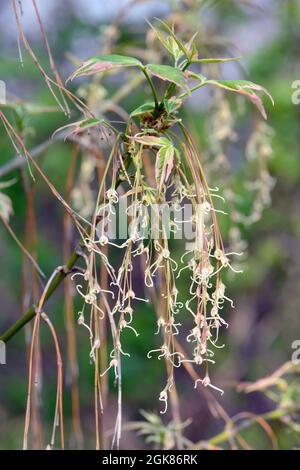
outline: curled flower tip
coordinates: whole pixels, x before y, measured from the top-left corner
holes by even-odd
[[[243,256],[244,254],[244,252],[233,252],[235,251],[227,253],[227,256],[232,256],[230,255],[239,256]]]
[[[197,355],[194,355],[193,359],[180,359],[180,363],[193,363],[197,365],[202,365],[204,361],[205,362],[210,362],[214,364],[216,362],[213,360],[205,357],[204,359],[200,354],[195,354]],[[195,387],[196,389],[196,385],[195,383]]]
[[[162,350],[162,348],[160,348],[158,349],[150,350],[147,354],[147,358],[150,359],[152,358],[152,354],[156,352],[161,352]]]
[[[195,364],[200,365],[203,363],[203,357],[199,354],[198,354],[194,356],[194,360]]]
[[[104,235],[103,235],[99,238],[99,242],[101,246],[104,246],[108,244],[108,237]]]
[[[122,348],[120,341],[117,341],[116,349],[117,347],[117,349],[122,355],[130,357],[130,354],[126,352],[123,351]]]
[[[133,299],[140,301],[142,301],[148,303],[149,301],[149,299],[145,299],[143,298],[137,297],[134,291],[133,290],[129,290],[126,295],[124,300],[126,300],[130,298]]]
[[[90,352],[90,358],[94,359],[95,361],[95,350],[100,348],[101,342],[100,344],[100,339],[96,339],[94,342],[94,344]]]
[[[225,253],[225,252],[220,249],[215,250],[215,251],[213,256],[219,261],[221,262],[221,267],[214,272],[214,275],[218,273],[222,268],[226,268],[229,267],[233,272],[238,273],[243,273],[243,270],[237,270],[234,268],[232,266],[228,257]]]
[[[162,409],[160,412],[160,414],[165,414],[167,412],[168,406],[168,396],[166,390],[164,390],[160,393],[159,397],[159,401],[165,402],[164,403],[165,407],[163,411]]]
[[[147,287],[149,288],[154,286],[154,285],[150,270],[146,268],[144,278],[144,282],[146,286]]]
[[[187,342],[192,342],[196,341],[200,343],[201,341],[201,331],[198,326],[197,326],[193,328],[190,333],[186,338]]]
[[[110,188],[106,193],[107,199],[111,202],[109,203],[113,203],[117,204],[119,199],[119,198],[118,194],[116,190],[112,188]]]
[[[204,378],[205,379],[197,379],[195,382],[194,388],[196,389],[197,387],[198,382],[199,382],[205,387],[209,387],[217,391],[222,395],[224,394],[224,391],[221,389],[211,384],[211,382],[209,376],[206,375]]]
[[[113,291],[104,289],[101,288],[99,292],[109,294],[111,295],[113,300],[115,299],[115,295]]]
[[[159,264],[162,259],[164,259],[169,260],[172,265],[172,270],[177,272],[178,266],[177,262],[173,259],[171,257],[170,252],[168,249],[164,248],[161,252],[159,257],[157,261],[157,267],[159,267]],[[155,268],[154,273],[156,270]]]
[[[117,359],[113,358],[110,362],[110,363],[108,367],[105,371],[100,374],[100,377],[102,377],[112,368],[114,368],[115,372],[115,374],[116,378],[118,374],[117,373],[118,362]]]
[[[135,334],[137,338],[139,335],[139,333],[130,325],[124,320],[123,319],[120,323],[120,329],[121,331],[126,328],[129,329],[131,329]]]
[[[128,291],[125,297],[125,300],[130,298],[135,299],[136,296],[134,291],[132,290],[128,290]]]
[[[126,320],[127,324],[131,323],[132,321],[133,313],[133,309],[128,305],[123,311],[123,313],[127,316],[129,316],[129,320]]]
[[[101,290],[100,286],[97,281],[95,281],[93,287],[91,287],[91,292],[94,294],[99,294]]]
[[[205,362],[209,362],[215,364],[215,361],[212,359],[206,358],[208,357],[203,358],[200,354],[194,356],[194,360],[195,364],[200,365],[205,361]]]
[[[157,324],[158,328],[155,334],[155,335],[159,334],[161,328],[165,326],[166,324],[166,323],[163,317],[161,317],[157,320]]]
[[[78,312],[80,313],[78,320],[78,324],[84,326],[89,332],[90,336],[90,340],[94,339],[93,338],[93,333],[91,329],[85,322],[84,316],[82,312]]]
[[[170,361],[173,366],[174,367],[179,368],[181,365],[181,361],[184,357],[184,355],[179,352],[176,352],[172,353],[168,352],[166,355],[167,359]],[[157,358],[160,359],[160,357]],[[177,362],[174,361],[178,360],[177,361]]]
[[[179,323],[175,323],[175,321],[174,317],[171,317],[169,321],[170,322],[167,322],[165,326],[165,330],[168,334],[168,332],[173,333],[173,335],[177,335],[179,334],[179,330],[178,327],[182,326],[182,324],[178,322]]]
[[[122,307],[120,303],[120,302],[117,301],[113,308],[111,312],[113,316],[114,315],[118,312],[122,311],[121,308]]]
[[[217,260],[221,260],[224,255],[225,257],[225,253],[222,250],[218,248],[218,249],[215,250],[214,255],[214,256]]]

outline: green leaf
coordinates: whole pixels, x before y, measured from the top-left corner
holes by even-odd
[[[198,57],[198,51],[195,42],[196,37],[198,34],[198,32],[196,32],[188,42],[184,46],[188,54],[188,59],[191,63],[193,60],[193,59]]]
[[[189,92],[189,89],[186,83],[186,78],[183,72],[177,68],[166,65],[147,64],[145,68],[153,75],[163,80],[173,83]]]
[[[154,112],[155,104],[154,102],[146,102],[134,110],[130,115],[132,117],[138,116],[142,115],[146,113],[151,113],[153,110]]]
[[[170,140],[164,137],[161,137],[146,135],[147,136],[143,136],[133,137],[133,140],[144,145],[153,147],[151,146],[161,147],[170,145]]]
[[[152,147],[160,147],[156,155],[155,172],[156,179],[159,192],[160,192],[162,187],[163,183],[167,181],[172,171],[174,164],[174,154],[176,149],[174,147],[172,141],[165,137],[161,137],[153,136],[145,135],[147,136],[134,137],[133,139],[140,144]]]
[[[130,113],[130,117],[135,117],[140,116],[147,113],[151,113],[154,111],[155,107],[155,103],[151,101],[152,102],[147,102],[143,104]],[[164,102],[164,107],[165,111],[169,114],[171,114],[175,111],[181,106],[182,102],[180,99],[177,99],[173,97],[169,99],[164,99],[163,104]]]
[[[160,19],[156,17],[155,19],[156,19],[173,38],[176,42],[179,48],[183,53],[184,55],[188,57],[188,51],[185,46],[177,37],[174,32],[169,26],[167,23]]]
[[[82,129],[86,129],[102,123],[102,121],[96,118],[88,118],[90,119],[86,119],[79,122],[79,128]]]
[[[189,79],[193,79],[197,80],[201,82],[206,82],[207,80],[207,79],[204,75],[191,71],[186,71],[186,74]]]
[[[196,47],[194,41],[198,33],[195,33],[190,40],[190,41],[184,44],[179,40],[171,28],[163,21],[156,18],[163,25],[164,29],[170,33],[170,35],[166,36],[159,30],[152,25],[149,21],[147,21],[149,25],[155,33],[157,37],[162,44],[166,49],[173,57],[175,60],[176,64],[182,56],[185,55],[189,57],[189,59],[198,55]]]
[[[179,59],[183,56],[183,52],[182,51],[179,47],[178,44],[172,36],[168,36],[167,38],[167,42],[170,49],[170,51],[176,62],[177,63]]]
[[[158,187],[159,192],[161,191],[163,183],[167,181],[172,171],[174,163],[174,148],[173,144],[169,140],[168,145],[162,146],[158,152],[157,152],[155,168],[155,175]]]
[[[164,99],[164,107],[167,113],[170,114],[174,113],[180,107],[183,101],[177,98],[173,97],[169,99]]]
[[[172,36],[168,36],[166,37],[156,28],[148,21],[147,21],[150,27],[151,27],[158,39],[168,52],[174,56],[174,44],[170,42],[170,38],[173,39]]]
[[[274,106],[273,99],[269,92],[263,87],[250,81],[244,80],[207,80],[206,84],[211,84],[230,91],[238,93],[245,96],[250,99],[253,104],[258,108],[264,118],[267,119],[266,112],[262,100],[256,93],[261,91],[268,96]]]
[[[82,63],[80,67],[69,77],[67,81],[72,80],[77,77],[83,76],[87,76],[91,75],[108,70],[115,69],[113,68],[128,67],[135,66],[141,68],[143,67],[143,64],[137,59],[133,57],[118,55],[98,55],[90,58]]]

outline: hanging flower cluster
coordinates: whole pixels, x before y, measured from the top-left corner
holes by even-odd
[[[151,88],[154,100],[144,103],[131,113],[123,131],[102,119],[88,118],[75,124],[72,135],[88,130],[95,143],[98,133],[109,128],[113,142],[98,192],[92,223],[82,241],[86,266],[83,272],[74,274],[73,278],[81,277],[84,282],[75,286],[85,303],[79,314],[79,323],[88,329],[91,343],[91,360],[97,362],[97,352],[101,347],[99,331],[101,320],[106,317],[110,322],[113,345],[108,366],[101,374],[102,377],[112,369],[121,394],[121,356],[129,356],[122,340],[122,332],[127,330],[138,336],[135,325],[136,302],[154,302],[157,313],[157,333],[162,339],[161,347],[148,350],[147,358],[166,361],[167,381],[159,396],[164,405],[162,413],[167,411],[169,396],[174,386],[174,370],[189,362],[199,369],[200,378],[195,382],[224,393],[210,381],[209,364],[214,364],[215,349],[225,346],[219,342],[219,328],[229,326],[223,317],[226,302],[233,307],[233,302],[227,295],[223,273],[227,270],[236,273],[242,272],[235,267],[232,256],[242,253],[225,250],[217,219],[218,213],[225,214],[218,206],[225,202],[218,188],[209,188],[197,147],[182,121],[179,111],[184,101],[192,92],[207,85],[234,92],[249,98],[265,117],[265,112],[258,91],[268,92],[261,87],[245,80],[229,81],[208,79],[202,75],[187,70],[190,65],[200,62],[194,41],[183,44],[166,24],[161,23],[168,37],[152,27],[175,61],[173,65],[142,64],[137,58],[114,55],[106,55],[93,57],[84,62],[70,78],[99,73],[109,70],[132,67],[142,72]],[[108,227],[117,227],[117,209],[121,208],[122,221],[128,229],[125,238],[118,240],[118,236],[111,236]],[[139,260],[143,272],[144,288],[135,285],[133,274]],[[162,79],[167,85],[163,98],[159,99],[152,77]],[[98,273],[99,264],[107,270],[108,284],[102,288]],[[180,276],[185,276],[187,299],[179,292],[177,284]],[[178,349],[177,337],[181,339],[186,337],[189,354]],[[109,254],[110,249],[119,251],[119,263],[113,263]],[[119,413],[116,425],[114,440],[120,437],[121,418]],[[191,324],[190,331],[185,331],[184,319],[187,313]],[[181,232],[187,231],[194,236],[185,239]],[[230,126],[222,132],[227,135],[232,131]],[[86,306],[90,307],[88,319],[85,312]],[[214,59],[219,63],[229,59]]]

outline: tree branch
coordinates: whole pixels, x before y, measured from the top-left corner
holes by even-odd
[[[20,155],[17,155],[0,167],[0,178],[5,176],[13,171],[17,170],[21,168],[27,164],[27,159],[20,157]],[[59,141],[63,141],[66,137],[66,133],[60,133],[40,144],[30,151],[30,153],[33,158],[37,158],[42,155],[44,151],[54,143]],[[83,140],[78,137],[74,136],[69,136],[68,139],[72,142],[80,145],[80,146],[85,148],[93,153],[96,153],[96,149],[86,144]]]
[[[45,301],[49,299],[49,298],[73,268],[80,255],[78,252],[74,252],[71,256],[65,266],[63,266],[55,276],[49,286],[45,295]],[[27,310],[23,316],[16,322],[4,333],[0,337],[0,341],[6,343],[21,329],[35,316],[36,310],[33,305],[31,308]]]

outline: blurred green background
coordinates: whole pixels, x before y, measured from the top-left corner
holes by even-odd
[[[226,318],[230,326],[224,333],[225,349],[220,351],[214,371],[215,382],[227,391],[220,401],[230,415],[246,410],[255,413],[263,413],[273,409],[274,403],[262,393],[243,394],[236,391],[235,384],[244,381],[254,381],[269,374],[291,358],[293,341],[300,338],[299,320],[300,256],[300,167],[299,142],[300,106],[292,103],[292,83],[300,77],[300,5],[298,0],[244,1],[219,0],[210,2],[185,1],[137,2],[100,2],[52,2],[40,6],[53,54],[64,78],[75,68],[69,61],[75,56],[81,60],[101,50],[104,32],[120,15],[114,50],[123,52],[143,48],[147,26],[144,18],[168,17],[172,12],[190,23],[190,29],[199,30],[208,50],[215,50],[222,54],[242,55],[241,67],[233,65],[224,69],[224,74],[236,78],[243,76],[267,88],[274,98],[275,106],[267,104],[268,124],[274,131],[272,142],[273,155],[269,162],[270,173],[276,182],[271,194],[271,204],[263,210],[260,220],[250,226],[238,223],[241,235],[248,245],[243,262],[244,275],[228,278],[228,295],[234,299],[235,310],[228,310]],[[134,324],[141,334],[138,339],[129,333],[125,339],[131,359],[124,359],[124,421],[141,421],[140,409],[159,412],[157,396],[164,382],[164,364],[146,359],[148,345],[154,344],[155,315],[151,306],[138,305]],[[27,372],[24,333],[20,332],[7,346],[7,366],[0,366],[0,449],[21,448],[27,388]],[[0,79],[6,82],[8,98],[17,97],[40,106],[56,106],[54,101],[35,67],[24,51],[24,67],[20,65],[12,10],[9,0],[2,4],[0,36],[1,44]],[[38,262],[47,276],[62,262],[63,210],[38,176],[35,185],[34,207],[36,212]],[[0,333],[22,314],[21,285],[22,254],[6,230],[0,226],[0,254],[1,264],[0,295],[1,300]],[[245,182],[252,168],[245,164],[245,138],[258,114],[246,103],[246,112],[240,110],[241,103],[230,97],[231,108],[236,117],[235,127],[239,140],[231,144],[232,186],[241,199],[239,210],[247,215],[251,199]],[[177,373],[183,420],[191,417],[193,421],[186,430],[186,436],[193,441],[204,440],[222,430],[222,423],[211,415],[204,397],[193,390],[193,384],[183,371]],[[85,332],[77,327],[80,398],[85,447],[93,447],[93,368],[89,361],[89,344]],[[25,126],[27,147],[31,149],[48,139],[54,130],[69,121],[59,112],[41,112],[32,114],[20,106],[18,113],[8,110],[7,114],[15,124]],[[43,365],[42,414],[45,445],[48,440],[55,401],[55,382],[56,372],[52,341],[43,327],[42,332],[42,359]],[[57,141],[45,151],[38,161],[53,184],[64,194],[66,176],[70,161],[70,145]],[[17,179],[12,186],[2,191],[11,198],[14,212],[9,222],[22,241],[26,216],[26,199],[24,195],[24,175],[14,171],[0,180]],[[209,165],[208,136],[207,96],[187,107],[185,116],[200,144]],[[29,1],[23,1],[24,27],[42,64],[48,67],[45,52]],[[46,306],[57,330],[64,357],[66,357],[63,292],[61,287]],[[294,448],[300,445],[299,433],[275,422],[275,431],[282,449]],[[1,127],[0,152],[0,168],[15,156],[14,148]],[[269,447],[269,439],[254,425],[245,434],[253,448]],[[144,442],[132,432],[127,432],[122,441],[122,448],[143,448]],[[140,104],[142,89],[138,89],[120,103],[129,111]],[[66,384],[64,399],[67,432],[70,428],[70,393]],[[109,421],[113,424],[115,409],[114,387],[112,383],[108,408]],[[105,81],[108,93],[119,88],[120,84]],[[231,223],[221,216],[220,221],[226,235]],[[211,172],[222,183],[222,166]],[[226,47],[220,48],[216,38],[227,38]],[[81,308],[77,298],[76,309]],[[208,180],[212,187],[216,182]]]

